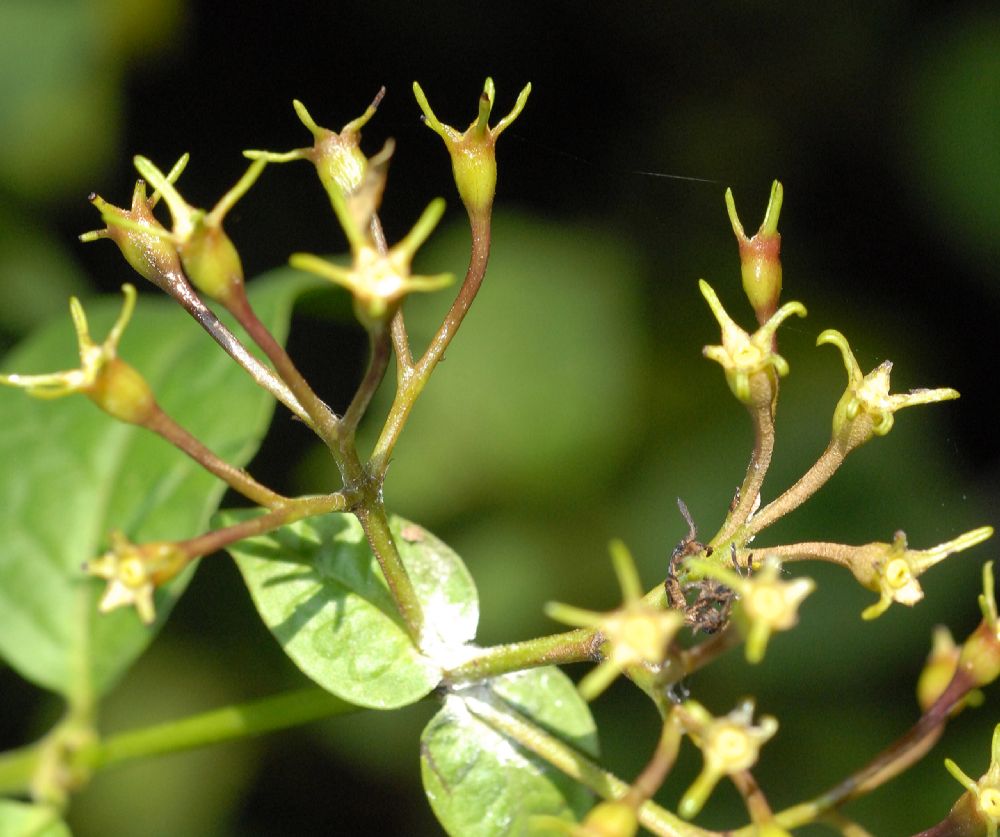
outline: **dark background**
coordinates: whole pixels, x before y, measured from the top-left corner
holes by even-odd
[[[433,412],[458,427],[417,423],[403,440],[385,492],[394,509],[427,524],[464,555],[481,589],[483,644],[552,631],[540,608],[550,598],[606,610],[618,600],[604,544],[617,535],[632,545],[648,584],[662,577],[665,557],[686,529],[672,505],[680,494],[707,530],[718,523],[745,464],[748,434],[743,416],[698,350],[719,335],[695,287],[706,276],[738,320],[752,320],[739,298],[738,261],[721,194],[732,185],[745,227],[757,228],[773,177],[786,186],[781,222],[786,298],[804,300],[811,316],[783,330],[782,350],[794,370],[785,387],[770,497],[792,482],[822,449],[844,374],[833,352],[810,348],[819,330],[834,325],[848,335],[866,372],[887,355],[897,362],[893,389],[950,385],[963,392],[960,402],[904,413],[890,437],[862,450],[811,505],[775,529],[775,540],[887,541],[898,527],[920,548],[997,519],[998,444],[992,407],[1000,291],[996,231],[1000,216],[1000,14],[987,2],[828,4],[764,3],[363,3],[14,2],[0,10],[0,209],[0,337],[7,346],[48,315],[63,315],[67,292],[114,291],[130,275],[110,244],[78,245],[74,236],[98,225],[87,191],[123,205],[135,179],[129,157],[140,152],[165,167],[189,150],[181,191],[195,205],[211,205],[243,170],[243,148],[287,150],[309,141],[289,102],[301,98],[321,125],[338,128],[361,113],[381,84],[389,92],[363,137],[370,154],[390,135],[398,142],[382,215],[391,241],[402,236],[430,198],[444,193],[456,229],[426,253],[427,272],[463,269],[461,214],[440,140],[422,126],[409,86],[418,78],[441,120],[463,128],[472,118],[484,76],[496,80],[498,118],[529,79],[534,89],[525,112],[501,138],[496,262],[484,295],[510,271],[509,293],[483,299],[482,328],[503,338],[482,355],[505,409],[479,416],[475,399]],[[438,833],[419,788],[417,735],[434,708],[424,704],[390,716],[360,717],[100,775],[73,808],[69,820],[79,834],[213,834]],[[794,636],[778,637],[759,671],[734,656],[690,684],[695,696],[720,715],[746,692],[783,723],[759,770],[759,780],[778,808],[812,796],[870,758],[916,719],[912,689],[935,622],[947,622],[960,639],[976,624],[979,566],[995,552],[989,544],[925,576],[926,601],[913,611],[897,606],[872,625],[857,618],[871,598],[842,573],[810,571],[820,583]],[[126,728],[292,687],[301,680],[259,623],[227,558],[208,559],[162,635],[108,702],[106,728]],[[291,251],[332,252],[344,244],[309,166],[271,167],[226,222],[251,276],[282,264]],[[911,833],[938,820],[961,791],[940,765],[948,754],[975,777],[985,770],[998,696],[993,688],[985,707],[962,717],[922,766],[852,811],[877,834]],[[362,367],[365,346],[335,295],[330,303],[300,312],[290,349],[324,395],[342,408]],[[624,776],[635,775],[651,749],[657,723],[649,706],[621,685],[595,705],[607,763]],[[281,490],[312,490],[331,476],[310,445],[280,416],[252,470]],[[1,668],[0,741],[13,746],[38,733],[59,707]],[[479,462],[475,444],[449,455],[448,441],[471,421],[496,421],[502,454]],[[743,822],[726,789],[704,822],[717,827]],[[660,798],[674,805],[698,761],[689,752]],[[535,397],[539,385],[571,412],[562,426]],[[561,380],[595,368],[593,388],[561,394]],[[477,358],[472,319],[450,354]],[[562,345],[560,334],[592,335],[589,345]],[[526,326],[540,310],[547,342]]]

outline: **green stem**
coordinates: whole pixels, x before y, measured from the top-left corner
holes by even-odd
[[[756,502],[773,455],[775,437],[772,405],[769,403],[750,410],[755,432],[754,447],[744,480],[740,488],[737,502],[730,510],[722,527],[710,544],[716,547],[726,544],[749,517]]]
[[[333,512],[346,511],[356,500],[354,493],[345,491],[327,495],[301,497],[290,501],[286,505],[261,515],[178,543],[193,559],[214,552],[243,539],[271,531],[279,527],[306,517]]]
[[[481,681],[507,673],[545,665],[558,665],[576,662],[594,661],[599,659],[598,649],[603,639],[595,629],[581,628],[572,631],[484,649],[473,658],[445,672],[445,681],[454,685]]]
[[[472,714],[490,727],[546,761],[573,779],[606,799],[613,800],[622,799],[630,793],[631,786],[579,753],[507,706],[500,707],[487,700],[469,695],[464,701]],[[655,803],[646,800],[638,809],[641,824],[655,834],[671,837],[707,837],[718,834],[687,823]]]
[[[393,403],[369,463],[369,470],[375,475],[384,475],[395,445],[412,408],[437,364],[441,359],[464,319],[478,292],[485,276],[490,250],[491,231],[490,218],[472,218],[472,249],[469,266],[463,283],[452,305],[421,359],[414,365],[407,365],[404,355],[399,357],[399,383]],[[397,330],[403,329],[401,319]],[[400,338],[396,336],[397,352]]]
[[[380,499],[374,498],[354,510],[355,515],[361,524],[374,554],[379,564],[392,596],[409,633],[416,645],[421,648],[422,631],[424,623],[422,608],[411,580],[398,552],[384,507]]]
[[[777,520],[797,508],[819,490],[832,476],[845,460],[846,452],[836,440],[832,440],[816,462],[795,484],[776,499],[758,511],[743,530],[747,538],[752,537]]]
[[[240,285],[238,291],[228,303],[227,308],[269,359],[280,377],[309,416],[310,425],[332,451],[337,446],[339,439],[339,421],[329,406],[319,398],[299,371],[285,350],[257,317]]]
[[[383,328],[376,334],[370,334],[370,357],[368,369],[348,407],[342,421],[344,432],[352,433],[356,430],[384,376],[389,363],[391,344],[390,333]]]
[[[111,736],[66,753],[68,772],[88,774],[130,760],[185,750],[262,734],[303,724],[326,717],[358,711],[359,707],[350,704],[319,688],[314,687],[217,709],[197,715]],[[23,794],[30,790],[44,755],[48,737],[32,745],[0,754],[0,794]]]
[[[307,688],[296,691],[221,708],[183,719],[111,736],[86,754],[87,761],[95,769],[105,768],[130,760],[200,747],[262,734],[304,724],[318,719],[358,711],[359,707],[346,702],[319,688]]]
[[[157,405],[152,414],[143,426],[159,435],[168,442],[176,447],[212,474],[220,478],[232,488],[258,505],[272,508],[287,503],[289,499],[271,490],[258,482],[244,469],[238,468],[223,460],[175,421]]]
[[[162,274],[154,282],[181,305],[234,361],[246,371],[257,384],[269,392],[309,426],[315,428],[312,419],[286,384],[270,369],[257,360],[205,304],[201,300],[182,273],[170,271]]]

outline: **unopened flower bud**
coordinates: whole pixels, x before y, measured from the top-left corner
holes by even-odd
[[[960,651],[948,629],[939,625],[934,629],[932,647],[918,680],[916,691],[918,704],[923,712],[929,709],[937,700],[951,681],[958,666]]]
[[[574,837],[633,837],[638,831],[638,817],[634,807],[623,801],[604,801],[592,808],[578,827],[571,832]]]
[[[482,219],[489,216],[495,192],[497,173],[495,146],[497,138],[520,114],[531,91],[530,83],[520,92],[513,110],[491,129],[488,123],[495,97],[495,88],[491,78],[487,78],[479,102],[479,115],[464,133],[440,122],[432,110],[419,84],[414,81],[413,91],[424,116],[423,121],[443,139],[451,158],[454,178],[461,198],[471,218]]]
[[[97,345],[91,338],[85,313],[78,299],[74,297],[70,299],[70,308],[77,336],[81,365],[79,369],[39,375],[0,374],[0,383],[25,389],[31,395],[40,398],[55,398],[74,393],[82,393],[115,418],[128,423],[143,425],[158,408],[150,388],[138,371],[117,357],[118,344],[134,309],[136,294],[133,285],[125,284],[122,289],[125,299],[121,313],[104,342]]]
[[[293,99],[293,106],[301,122],[314,137],[314,146],[281,153],[256,150],[244,151],[245,157],[279,163],[302,159],[312,162],[327,193],[337,192],[345,196],[353,194],[362,184],[369,161],[360,149],[361,129],[373,116],[385,93],[386,88],[382,87],[364,113],[359,117],[349,122],[338,132],[319,126],[301,101]]]
[[[749,239],[738,217],[731,188],[726,190],[725,197],[729,217],[739,245],[743,287],[755,311],[759,324],[764,325],[777,309],[782,286],[782,267],[780,259],[781,236],[777,229],[783,196],[782,184],[776,179],[772,185],[769,201],[764,219],[757,233]]]
[[[994,589],[993,562],[987,562],[983,569],[984,592],[978,597],[983,619],[963,644],[958,666],[966,672],[976,686],[985,686],[997,679],[1000,674],[1000,617],[998,613]]]
[[[967,798],[974,803],[971,807],[962,805],[962,799],[953,808],[948,818],[955,823],[955,828],[940,833],[959,834],[982,834],[984,827],[989,837],[996,837],[1000,826],[1000,725],[996,726],[992,739],[991,760],[988,771],[975,782],[950,759],[945,759],[945,766],[952,775],[967,791]]]
[[[218,202],[210,211],[194,208],[185,201],[169,179],[147,158],[138,156],[133,159],[137,170],[161,193],[173,219],[172,240],[179,254],[185,271],[192,284],[209,298],[231,306],[243,292],[244,278],[242,264],[235,246],[223,230],[222,223],[227,213],[249,189],[266,166],[266,160],[255,160],[240,180]]]
[[[91,194],[88,199],[100,212],[107,225],[105,229],[87,232],[80,236],[80,241],[89,242],[104,238],[112,240],[118,247],[130,265],[144,278],[164,290],[169,290],[169,285],[179,280],[182,275],[180,258],[170,232],[163,227],[153,214],[153,210],[160,197],[159,191],[147,198],[145,181],[139,180],[135,186],[130,210],[126,210],[112,205],[96,194]],[[188,157],[185,153],[166,176],[168,182],[173,183],[187,165]]]

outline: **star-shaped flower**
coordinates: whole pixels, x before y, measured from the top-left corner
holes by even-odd
[[[722,364],[729,387],[740,402],[747,405],[772,403],[777,391],[776,377],[786,376],[790,368],[785,360],[773,350],[773,335],[784,320],[793,315],[806,316],[806,308],[800,302],[790,302],[782,305],[752,336],[738,326],[725,310],[711,286],[704,280],[699,280],[700,289],[722,329],[722,345],[704,346],[703,355]]]
[[[676,610],[665,610],[648,605],[643,600],[641,584],[631,555],[623,542],[615,540],[610,545],[613,564],[623,595],[623,605],[618,609],[604,613],[591,611],[556,602],[548,602],[545,609],[550,618],[577,627],[592,627],[601,632],[610,647],[605,659],[580,682],[579,690],[586,700],[594,700],[623,671],[633,665],[660,665],[666,657],[670,644],[684,623],[683,615]]]
[[[722,777],[749,769],[757,762],[761,746],[775,734],[778,728],[778,721],[770,716],[762,716],[757,724],[753,725],[754,700],[747,698],[728,714],[719,718],[713,717],[703,706],[692,700],[685,702],[681,708],[685,730],[702,752],[704,762],[702,771],[682,797],[677,812],[686,819],[694,817],[701,810],[715,786]]]
[[[119,531],[111,533],[111,550],[86,563],[84,569],[88,574],[105,579],[109,582],[98,607],[103,614],[123,606],[134,606],[143,623],[150,624],[156,619],[153,598],[155,589],[175,576],[190,560],[190,555],[175,542],[156,542],[144,544],[133,544]]]
[[[905,532],[896,531],[892,543],[874,543],[859,547],[850,553],[844,562],[863,586],[880,594],[880,600],[863,611],[862,618],[869,620],[876,618],[886,611],[893,601],[913,607],[924,595],[917,577],[952,554],[971,548],[992,536],[993,528],[986,526],[969,531],[952,540],[925,550],[913,550],[908,548]]]
[[[868,374],[864,375],[846,339],[838,330],[827,329],[818,336],[817,345],[832,344],[841,350],[848,377],[848,386],[835,409],[833,421],[833,436],[847,453],[867,441],[874,435],[886,435],[893,426],[895,412],[906,407],[959,398],[959,393],[952,388],[916,389],[904,394],[889,394],[892,362],[885,361]]]
[[[799,578],[787,581],[780,578],[781,564],[775,558],[767,557],[760,571],[749,577],[745,577],[712,561],[694,558],[686,559],[686,566],[698,573],[717,579],[738,593],[739,600],[734,614],[745,624],[746,640],[746,660],[755,664],[762,660],[772,632],[789,630],[798,623],[798,609],[802,602],[815,588],[815,583],[809,578]]]
[[[417,250],[428,237],[444,212],[444,200],[437,199],[429,205],[408,234],[386,253],[380,252],[366,233],[359,229],[350,215],[345,212],[339,216],[352,247],[353,263],[349,268],[334,264],[314,255],[302,253],[293,254],[289,261],[293,267],[317,274],[350,290],[354,297],[355,311],[360,321],[370,329],[379,329],[390,319],[404,295],[417,291],[432,291],[446,286],[454,280],[453,274],[441,274],[429,276],[415,276],[410,274],[410,264]]]

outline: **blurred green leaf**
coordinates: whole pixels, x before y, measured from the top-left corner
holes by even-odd
[[[582,816],[592,802],[589,792],[543,760],[519,747],[472,713],[468,701],[485,701],[495,709],[524,716],[588,755],[597,756],[596,730],[587,704],[581,699],[572,682],[558,668],[546,667],[503,676],[492,681],[489,686],[478,686],[449,694],[443,707],[427,726],[421,738],[421,765],[425,792],[436,815],[449,834],[473,837],[479,835],[544,833],[533,827],[532,818],[543,814],[572,821]]]
[[[474,638],[479,615],[475,585],[458,555],[423,528],[396,517],[390,522],[396,543],[425,611],[425,631],[438,634],[441,657],[431,660],[415,648],[399,616],[377,562],[355,517],[344,514],[331,514],[300,521],[263,536],[248,539],[230,547],[263,620],[285,650],[303,672],[332,693],[360,706],[385,709],[406,705],[422,698],[440,682],[441,668],[450,653],[461,653],[462,646]],[[247,518],[245,512],[226,512],[220,516],[225,523]]]
[[[38,805],[7,800],[0,800],[0,833],[9,837],[70,837],[70,830],[53,809]]]
[[[19,337],[46,319],[65,311],[65,299],[71,295],[85,295],[88,291],[88,283],[62,243],[50,236],[42,229],[21,218],[16,218],[9,208],[0,203],[0,289],[5,303],[0,308],[0,330]]]
[[[968,15],[935,28],[934,35],[920,52],[910,91],[908,119],[898,138],[901,143],[900,161],[907,167],[908,188],[926,214],[927,229],[971,263],[972,270],[988,280],[990,289],[996,294],[996,267],[999,251],[996,234],[1000,205],[996,187],[1000,179],[1000,108],[996,107],[1000,90],[1000,19],[994,7],[989,13]]]
[[[111,529],[121,529],[133,541],[185,538],[202,531],[226,487],[157,437],[134,427],[116,424],[84,397],[74,396],[52,404],[4,387],[0,393],[0,462],[0,532],[0,652],[20,674],[35,683],[81,702],[106,690],[151,640],[191,575],[187,572],[157,595],[158,623],[147,629],[133,612],[121,610],[101,616],[96,607],[102,584],[83,575],[80,565],[99,552]],[[258,448],[271,416],[273,401],[170,301],[143,297],[122,343],[121,354],[147,378],[163,408],[223,458],[243,465]],[[64,316],[34,334],[4,360],[3,369],[25,373],[49,372],[74,366],[78,352],[69,318]],[[251,284],[251,298],[260,317],[282,341],[285,337],[294,298],[311,280],[298,273],[279,271]],[[85,305],[94,337],[100,341],[121,309],[121,297],[95,300]]]

